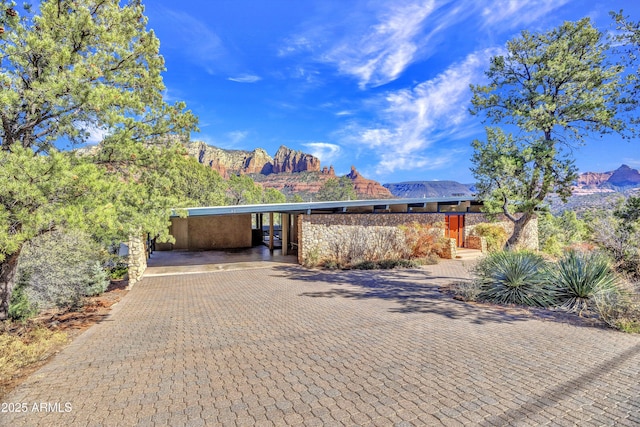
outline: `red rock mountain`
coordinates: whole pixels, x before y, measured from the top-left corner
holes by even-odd
[[[606,182],[612,174],[612,172],[596,173],[598,172],[585,172],[587,173],[580,174],[576,182],[577,187],[586,189],[597,188]]]
[[[620,188],[631,187],[640,187],[640,172],[626,165],[623,165],[614,171],[601,173],[591,172],[580,174],[574,187],[574,193],[578,194],[598,192],[610,192]]]
[[[290,149],[284,146],[280,146],[273,160],[272,173],[291,173],[307,171],[318,172],[320,171],[320,160],[312,155]]]
[[[351,166],[351,172],[347,175],[352,181],[356,192],[359,196],[363,195],[369,198],[387,198],[391,196],[391,194],[387,188],[381,186],[378,182],[364,178],[356,169],[355,166]]]
[[[185,143],[188,154],[198,159],[199,162],[214,169],[227,178],[234,174],[252,174],[264,188],[274,188],[289,194],[297,193],[310,194],[316,193],[328,179],[336,176],[333,166],[321,168],[320,160],[313,155],[280,146],[274,157],[269,156],[264,149],[258,148],[252,151],[236,150],[227,150],[207,145],[203,142],[195,142]],[[353,181],[355,190],[359,198],[389,198],[393,197],[389,191],[377,182],[363,177],[353,166],[351,172],[347,176]]]

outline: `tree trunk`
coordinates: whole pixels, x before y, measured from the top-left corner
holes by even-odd
[[[530,213],[523,213],[521,217],[514,221],[513,220],[514,229],[512,234],[505,245],[509,249],[518,249],[522,248],[526,246],[524,239],[527,237],[524,232],[527,225],[534,216]]]
[[[0,320],[4,320],[8,318],[9,303],[15,283],[15,275],[17,268],[19,252],[9,255],[0,265]]]

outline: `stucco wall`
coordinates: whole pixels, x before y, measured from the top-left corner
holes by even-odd
[[[251,223],[251,214],[236,214],[232,215],[207,216],[180,218],[171,218],[170,234],[177,240],[174,244],[160,244],[156,245],[157,250],[185,249],[190,250],[206,250],[240,248],[247,248],[252,246]]]

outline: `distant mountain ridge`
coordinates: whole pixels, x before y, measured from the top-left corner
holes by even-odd
[[[455,196],[471,196],[473,193],[470,187],[455,181],[445,180],[443,181],[413,181],[383,184],[383,187],[387,188],[395,197],[404,198],[446,197]]]
[[[631,168],[627,165],[623,164],[617,170],[602,173],[594,172],[587,172],[580,174],[574,187],[574,193],[579,194],[587,194],[597,192],[607,192],[623,190],[629,188],[640,187],[640,172],[636,169]]]
[[[640,188],[640,171],[623,164],[617,170],[606,172],[586,172],[579,175],[573,188],[573,193],[577,196],[598,193],[608,193],[636,188]],[[385,184],[382,186],[386,188],[396,197],[405,198],[443,197],[458,196],[470,196],[476,193],[474,184],[469,185],[449,180],[440,181],[411,181]]]

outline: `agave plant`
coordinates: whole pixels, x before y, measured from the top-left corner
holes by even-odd
[[[608,257],[600,252],[589,252],[569,251],[549,271],[549,281],[556,289],[559,305],[563,308],[571,311],[580,313],[594,306],[594,296],[604,293],[618,292],[618,277],[611,265]]]
[[[492,253],[477,265],[475,271],[481,291],[477,299],[502,304],[513,304],[546,307],[554,303],[554,290],[548,286],[548,282],[545,279],[545,260],[540,256],[534,253],[526,251],[504,251]]]

